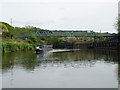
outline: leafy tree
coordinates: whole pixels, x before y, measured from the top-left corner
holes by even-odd
[[[8,28],[6,27],[7,26],[1,23],[0,24],[0,28],[2,32],[8,32]]]
[[[29,42],[29,43],[36,44],[37,42],[37,38],[35,36],[31,36],[28,38]]]
[[[120,33],[120,17],[117,22],[117,29],[119,35]]]
[[[99,41],[105,41],[105,37],[101,37],[103,36],[99,37]]]

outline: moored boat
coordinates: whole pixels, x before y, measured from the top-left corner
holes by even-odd
[[[53,49],[53,45],[40,45],[36,47],[36,53],[41,53],[45,51],[49,51]]]

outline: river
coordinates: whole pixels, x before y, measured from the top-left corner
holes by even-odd
[[[60,52],[47,52],[40,54],[35,54],[33,51],[29,52],[23,52],[7,53],[2,55],[2,87],[5,88],[118,88],[118,86],[120,75],[120,70],[118,60],[119,62],[119,54],[117,51],[95,50],[82,50],[78,51],[70,51],[64,52],[66,51]]]

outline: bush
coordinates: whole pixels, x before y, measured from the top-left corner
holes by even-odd
[[[5,44],[2,44],[2,51],[5,52],[12,52],[21,51],[30,50],[34,50],[35,46],[36,45],[26,44],[16,44],[9,43]]]

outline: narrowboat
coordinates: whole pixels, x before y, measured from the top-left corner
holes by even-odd
[[[36,47],[36,53],[43,53],[45,51],[49,51],[53,49],[53,45],[40,45]]]

